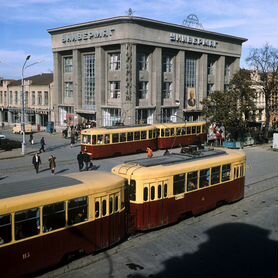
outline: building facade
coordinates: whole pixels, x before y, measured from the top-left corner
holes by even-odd
[[[51,96],[53,85],[53,73],[44,73],[37,75],[28,77],[24,79],[24,86],[22,86],[22,80],[0,80],[0,123],[4,123],[6,125],[11,125],[22,122],[21,114],[22,116],[22,92],[24,91],[25,122],[34,126],[47,126],[48,121],[50,121],[52,116],[54,118],[52,106],[51,100]]]
[[[52,46],[54,58],[54,91],[53,98],[55,125],[75,124],[87,121],[96,121],[97,126],[109,126],[119,124],[132,124],[166,122],[181,119],[194,120],[199,119],[201,112],[201,101],[213,91],[225,89],[233,75],[239,68],[242,44],[246,39],[153,20],[139,17],[123,16],[48,30],[52,37]]]

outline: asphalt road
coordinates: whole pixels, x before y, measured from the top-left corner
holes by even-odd
[[[50,277],[76,278],[81,277],[130,277],[259,277],[278,277],[278,152],[273,152],[268,144],[254,147],[243,148],[247,155],[247,171],[245,193],[245,198],[237,203],[226,205],[203,215],[187,219],[175,225],[147,233],[139,234],[120,244],[115,247],[95,255],[87,256],[41,276],[41,278]],[[57,158],[57,174],[74,172],[78,171],[76,156],[80,149],[78,144],[71,149],[69,140],[63,139],[60,134],[54,135],[42,133],[34,135],[37,143],[42,136],[46,136],[46,153],[41,154],[43,162],[39,176],[50,176],[47,159],[50,154],[54,154]],[[0,160],[0,186],[4,186],[7,182],[19,180],[23,181],[37,177],[31,163],[32,153],[36,152],[40,145],[28,146],[27,153],[24,157]],[[99,166],[98,170],[109,171],[115,165],[135,157],[145,157],[146,153],[138,155],[98,160],[93,162]],[[10,135],[7,131],[7,136],[22,138],[18,135]],[[20,156],[20,149],[17,154]]]

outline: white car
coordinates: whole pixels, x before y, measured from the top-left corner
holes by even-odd
[[[6,136],[1,134],[0,135],[0,139],[6,139]]]

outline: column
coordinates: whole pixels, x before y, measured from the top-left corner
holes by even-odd
[[[208,55],[206,54],[202,54],[199,60],[199,66],[198,75],[199,77],[197,82],[198,86],[197,93],[197,107],[198,109],[202,109],[202,106],[200,102],[204,100],[203,99],[207,97],[207,92],[208,74],[207,70],[208,66]]]
[[[185,90],[184,86],[185,80],[185,52],[183,51],[179,51],[176,57],[176,76],[175,80],[176,80],[175,84],[176,96],[176,100],[178,100],[180,104],[177,112],[178,120],[176,121],[180,121],[183,116],[184,100]]]
[[[72,77],[73,85],[74,105],[74,110],[82,108],[82,80],[81,59],[81,55],[79,50],[73,50],[73,68]]]
[[[55,126],[60,125],[59,118],[59,112],[58,108],[59,104],[62,104],[62,93],[63,95],[62,86],[62,71],[61,73],[62,65],[62,58],[60,53],[56,52],[53,55],[54,62],[54,66],[53,81],[54,82],[53,87],[51,98],[52,107],[54,110],[54,118],[51,120],[54,121]]]
[[[215,91],[224,91],[224,74],[225,62],[225,58],[224,56],[220,56],[217,62],[216,67],[215,85]]]

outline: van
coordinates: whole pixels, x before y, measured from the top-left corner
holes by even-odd
[[[19,125],[15,125],[12,130],[12,131],[15,135],[16,133],[20,134],[24,133],[22,132],[22,128],[21,124],[17,124]],[[26,124],[25,127],[25,133],[31,133],[32,131],[32,125],[28,124]]]

